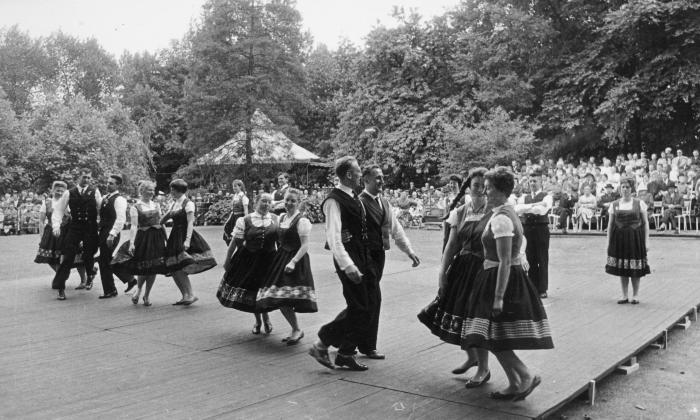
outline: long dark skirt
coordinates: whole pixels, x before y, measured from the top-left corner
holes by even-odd
[[[285,306],[293,308],[295,312],[304,313],[318,312],[313,278],[308,253],[296,263],[294,272],[288,274],[284,271],[286,266],[296,253],[296,251],[290,251],[280,248],[276,253],[273,260],[266,280],[259,290],[257,297],[257,307],[262,311],[271,311]]]
[[[67,231],[67,230],[64,226],[61,230],[61,234],[58,238],[54,236],[51,227],[47,226],[44,230],[39,244],[39,248],[35,257],[34,262],[40,264],[59,265],[62,252],[63,244]],[[74,262],[74,268],[83,264],[81,253],[77,253]]]
[[[505,293],[502,313],[495,318],[492,313],[497,278],[498,268],[492,268],[482,271],[476,279],[473,292],[469,302],[467,316],[464,321],[462,335],[462,348],[476,347],[483,348],[494,352],[506,350],[531,349],[549,349],[553,348],[552,336],[547,316],[536,288],[529,279],[520,265],[511,266],[509,281]]]
[[[463,323],[467,313],[469,299],[477,276],[483,269],[483,258],[473,254],[457,255],[448,269],[445,289],[442,298],[437,298],[418,314],[418,319],[435,335],[445,342],[457,345],[461,344]]]
[[[180,270],[188,274],[196,274],[210,269],[217,265],[212,252],[206,241],[193,229],[189,250],[185,251],[183,246],[186,235],[186,226],[175,225],[172,229],[168,238],[166,247],[165,264],[170,273]]]
[[[650,268],[648,262],[643,228],[623,227],[613,226],[609,243],[607,261],[605,268],[605,272],[616,276],[640,278],[650,273]]]
[[[267,278],[275,252],[262,250],[253,252],[244,247],[237,249],[231,260],[230,268],[224,275],[217,292],[217,297],[223,306],[247,312],[264,312],[257,307],[256,302],[258,292]]]
[[[114,272],[136,275],[146,275],[167,274],[169,271],[165,265],[166,235],[164,229],[160,228],[152,228],[145,230],[138,230],[135,236],[134,243],[134,250],[133,254],[129,253],[130,241],[123,243],[113,258],[111,263]]]

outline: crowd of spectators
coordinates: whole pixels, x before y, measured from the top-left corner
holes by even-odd
[[[576,162],[550,159],[535,161],[528,159],[523,162],[513,161],[510,166],[518,181],[512,199],[516,202],[530,192],[529,179],[533,173],[541,177],[542,189],[552,197],[553,228],[561,230],[590,228],[593,223],[601,230],[606,226],[607,206],[619,197],[618,189],[621,176],[635,179],[635,196],[648,205],[651,226],[657,229],[679,232],[678,222],[687,216],[687,222],[683,227],[697,229],[700,216],[700,152],[695,150],[687,157],[681,149],[666,148],[663,152],[649,154],[645,152],[621,154],[614,159],[581,158]],[[403,188],[385,189],[384,195],[392,205],[399,221],[406,227],[423,228],[425,220],[439,221],[445,216],[451,202],[459,190],[460,178],[453,175],[445,185],[435,186],[428,183],[418,187],[413,181]],[[5,193],[0,199],[0,235],[38,233],[41,221],[41,208],[48,195],[27,191]],[[189,195],[197,207],[196,224],[223,224],[230,212],[231,192],[222,187],[214,192],[211,187],[191,190]],[[312,224],[324,222],[320,204],[333,186],[331,181],[326,185],[297,186],[302,192],[303,207]],[[159,191],[156,198],[165,213],[172,201],[169,195]],[[253,203],[258,195],[271,189],[257,188],[248,196]]]

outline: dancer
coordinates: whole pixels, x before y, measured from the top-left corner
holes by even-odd
[[[99,190],[91,186],[92,178],[92,170],[82,168],[78,185],[65,192],[55,204],[52,216],[52,229],[55,237],[59,238],[63,229],[61,223],[65,214],[69,209],[71,216],[71,220],[65,227],[65,235],[62,246],[62,254],[60,263],[52,283],[52,288],[58,291],[58,300],[65,300],[65,284],[70,274],[70,270],[74,263],[76,255],[82,252],[82,257],[86,270],[92,271],[94,264],[94,257],[98,247],[97,214],[102,198]],[[89,273],[87,279],[87,284],[77,287],[91,290],[93,273]]]
[[[482,241],[484,252],[484,270],[477,276],[469,302],[463,329],[463,347],[484,348],[493,352],[502,366],[508,378],[509,386],[502,391],[491,393],[493,399],[518,401],[525,398],[541,383],[541,377],[532,375],[527,367],[513,351],[517,349],[548,349],[553,347],[549,323],[536,288],[528,278],[520,262],[519,252],[523,238],[523,228],[513,206],[506,202],[514,187],[514,175],[504,167],[499,167],[485,174],[485,184],[488,203],[492,208],[492,214],[484,230]]]
[[[267,279],[259,290],[257,297],[257,309],[267,312],[279,308],[285,318],[292,328],[292,332],[282,340],[289,345],[295,345],[304,337],[304,333],[299,327],[296,313],[308,313],[317,312],[316,296],[308,252],[309,242],[309,237],[312,227],[311,223],[300,211],[300,204],[301,191],[289,187],[285,196],[285,205],[287,212],[282,214],[279,221],[277,250],[272,261]]]
[[[232,200],[232,211],[224,226],[224,231],[223,238],[227,245],[230,244],[232,237],[232,232],[238,218],[243,217],[249,213],[249,200],[245,193],[245,187],[242,181],[237,179],[232,182],[232,186],[234,194]]]
[[[65,238],[67,231],[65,228],[71,219],[67,211],[61,223],[61,236],[57,238],[54,236],[52,226],[52,217],[53,209],[67,189],[66,183],[62,181],[53,181],[51,193],[51,197],[43,202],[40,211],[40,238],[39,249],[35,258],[34,263],[47,264],[56,272],[60,263],[62,244]],[[85,285],[87,282],[86,270],[82,263],[82,258],[80,254],[76,254],[74,262],[74,266],[79,274],[81,279],[81,285]]]
[[[535,283],[541,298],[547,298],[548,286],[548,267],[550,234],[548,225],[549,221],[547,215],[553,205],[552,196],[541,190],[542,173],[539,169],[532,172],[529,177],[530,193],[524,194],[516,209],[521,221],[527,243],[526,253],[529,266],[529,277]]]
[[[309,354],[321,364],[331,369],[336,368],[329,359],[328,347],[332,345],[338,348],[335,365],[344,366],[352,370],[363,371],[369,369],[366,365],[359,363],[354,357],[357,346],[368,336],[372,310],[377,301],[376,278],[373,263],[366,244],[368,235],[365,209],[355,190],[359,188],[362,172],[356,159],[348,155],[336,160],[335,171],[340,184],[329,193],[322,206],[326,221],[326,230],[327,246],[332,252],[334,265],[342,285],[347,308],[337,316],[335,320],[321,327],[317,340],[309,350]]]
[[[279,215],[285,211],[285,202],[284,198],[289,187],[289,180],[290,176],[286,173],[280,173],[277,178],[278,184],[278,189],[274,190],[272,194],[273,198],[272,207],[272,212],[277,215]]]
[[[605,270],[608,274],[619,276],[621,281],[622,299],[618,300],[618,304],[639,304],[638,296],[641,277],[651,273],[647,258],[649,239],[649,227],[646,203],[631,196],[634,190],[634,179],[624,176],[620,181],[621,198],[611,203],[608,211],[609,219],[607,234],[608,244],[608,255]],[[632,300],[628,299],[628,289],[631,278],[633,293]]]
[[[462,345],[467,354],[467,359],[463,364],[452,371],[453,374],[464,374],[473,366],[478,366],[477,373],[466,381],[466,388],[480,387],[490,379],[487,350],[483,348],[463,346],[462,334],[463,325],[467,312],[469,299],[477,276],[482,272],[484,259],[481,238],[492,212],[488,209],[484,187],[484,176],[487,172],[487,168],[475,168],[470,171],[459,192],[450,207],[454,207],[469,189],[469,197],[464,205],[451,212],[448,222],[452,228],[442,259],[439,275],[439,285],[438,298],[419,313],[418,319],[443,341],[451,344]]]
[[[363,172],[364,191],[360,194],[367,216],[367,229],[368,237],[367,246],[375,268],[376,278],[376,303],[371,309],[371,316],[369,330],[363,340],[358,343],[358,350],[370,359],[384,359],[385,355],[378,352],[376,347],[381,303],[381,294],[380,283],[383,273],[385,262],[385,251],[390,249],[390,237],[394,238],[395,243],[400,250],[410,257],[414,268],[420,264],[420,260],[412,249],[411,244],[388,201],[381,196],[384,183],[384,176],[382,170],[379,166],[368,166]]]
[[[123,182],[121,176],[117,175],[110,175],[107,184],[107,193],[103,198],[99,210],[100,221],[99,222],[99,237],[98,242],[100,253],[98,261],[103,290],[103,295],[99,296],[99,299],[115,298],[118,294],[114,281],[114,274],[124,283],[128,285],[124,293],[128,293],[137,283],[133,276],[125,273],[113,273],[111,265],[113,253],[120,240],[120,234],[126,220],[127,200],[119,194],[119,188]]]
[[[268,275],[275,254],[278,223],[278,217],[270,212],[272,203],[272,195],[263,192],[258,198],[254,212],[237,220],[233,233],[233,240],[228,249],[224,266],[225,272],[217,293],[217,297],[223,306],[255,314],[255,323],[251,333],[260,334],[261,324],[264,323],[265,333],[270,334],[272,328],[267,311],[259,311],[256,305],[256,298],[260,289]]]
[[[164,226],[166,221],[172,219],[173,225],[166,244],[165,263],[182,295],[181,299],[173,304],[189,306],[199,299],[193,293],[189,275],[200,273],[216,266],[216,262],[208,244],[194,229],[194,223],[195,205],[186,195],[188,184],[183,179],[175,179],[170,184],[171,194],[174,201],[169,211],[161,219],[160,224]]]
[[[131,275],[137,275],[137,288],[132,297],[132,303],[137,304],[143,289],[143,302],[144,306],[151,306],[150,297],[150,292],[157,274],[167,274],[168,270],[165,265],[165,258],[167,237],[164,228],[160,223],[162,215],[159,203],[153,200],[155,193],[155,183],[151,181],[140,181],[138,188],[139,199],[130,209],[130,218],[131,222],[130,235],[132,239],[122,244],[112,261],[112,268],[115,273],[127,273]]]

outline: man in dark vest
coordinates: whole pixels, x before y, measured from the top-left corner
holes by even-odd
[[[548,213],[551,209],[553,204],[552,196],[543,191],[541,187],[542,175],[541,170],[533,170],[529,176],[530,193],[522,195],[520,203],[515,207],[521,219],[524,235],[527,241],[526,250],[526,257],[529,264],[528,275],[537,288],[541,298],[546,298],[548,289],[548,267],[550,234],[548,224]]]
[[[63,243],[61,260],[52,283],[52,288],[58,291],[58,300],[65,300],[65,284],[76,256],[80,251],[82,242],[82,258],[87,271],[91,271],[94,265],[94,256],[97,250],[98,243],[97,220],[98,207],[101,202],[101,195],[98,189],[91,186],[92,172],[88,169],[82,169],[80,173],[78,185],[65,192],[58,202],[52,216],[53,234],[58,238],[61,234],[61,222],[66,211],[69,207],[72,219],[66,227],[67,231]]]
[[[389,202],[381,196],[384,182],[383,170],[377,166],[368,166],[363,172],[364,191],[359,195],[366,210],[368,238],[367,246],[375,268],[376,278],[377,302],[371,314],[370,328],[367,335],[358,345],[358,350],[369,358],[374,359],[384,359],[385,355],[378,352],[376,348],[381,301],[381,292],[379,283],[382,277],[385,263],[385,251],[390,249],[390,238],[393,238],[397,247],[407,255],[413,262],[412,266],[417,267],[420,263],[401,225],[398,221]]]
[[[107,187],[107,194],[103,197],[99,212],[99,237],[98,241],[100,254],[98,261],[103,290],[103,295],[99,296],[99,300],[118,296],[114,281],[114,274],[111,267],[112,256],[115,248],[119,244],[120,234],[126,220],[127,202],[125,198],[119,194],[119,189],[123,182],[122,177],[118,175],[112,175],[108,178]],[[116,273],[121,281],[128,284],[126,292],[130,291],[137,283],[133,276]]]
[[[272,194],[273,196],[273,200],[272,205],[273,213],[277,214],[278,216],[283,213],[286,212],[284,198],[289,187],[289,174],[285,173],[280,173],[277,178],[278,184],[278,189],[274,190]]]
[[[332,251],[335,268],[343,288],[343,293],[347,306],[333,321],[321,327],[318,334],[319,338],[309,350],[309,354],[323,365],[331,369],[336,368],[329,359],[328,346],[334,346],[338,348],[335,365],[359,371],[368,370],[367,366],[358,362],[354,357],[358,344],[362,343],[369,334],[371,315],[377,303],[377,283],[374,265],[367,247],[368,235],[365,209],[356,192],[359,188],[362,174],[357,160],[349,155],[336,160],[335,171],[340,183],[329,193],[322,206],[325,217],[327,246]]]

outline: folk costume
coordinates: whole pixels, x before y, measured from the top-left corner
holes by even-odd
[[[274,255],[265,281],[258,291],[256,304],[260,312],[265,312],[285,307],[292,307],[296,313],[305,313],[318,312],[313,276],[310,265],[310,259],[307,253],[296,262],[294,270],[290,273],[285,273],[285,268],[295,256],[301,247],[301,237],[309,237],[312,227],[311,222],[300,213],[289,215],[285,213],[281,214],[277,235],[278,239],[277,250]]]
[[[278,216],[287,211],[286,210],[284,204],[284,198],[289,188],[289,184],[286,184],[281,187],[273,191],[272,196],[273,194],[273,208],[272,212]]]
[[[224,228],[224,233],[223,238],[227,245],[229,245],[232,238],[232,232],[236,224],[237,220],[245,215],[245,208],[247,208],[249,204],[249,200],[245,193],[241,191],[233,196],[232,201],[232,210],[231,214],[225,223]]]
[[[608,244],[607,261],[605,268],[606,273],[616,276],[638,278],[650,274],[650,268],[648,264],[645,237],[645,228],[642,211],[646,209],[646,203],[634,198],[630,203],[624,203],[619,200],[614,201],[609,208],[609,214],[615,221],[609,234],[610,239]]]
[[[365,208],[358,196],[352,189],[341,184],[329,193],[322,206],[326,221],[326,230],[327,246],[333,254],[333,263],[342,285],[347,307],[332,321],[322,326],[318,334],[321,342],[327,346],[337,347],[339,355],[352,357],[357,347],[370,335],[372,314],[378,300],[376,269],[367,245],[368,239],[367,217]],[[354,265],[362,274],[361,281],[356,284],[346,275],[344,270]]]
[[[367,235],[368,239],[366,243],[374,266],[376,283],[376,303],[371,309],[369,329],[364,340],[357,344],[359,351],[364,354],[369,354],[376,350],[381,303],[381,295],[380,282],[383,274],[385,262],[385,252],[390,249],[390,238],[394,238],[396,244],[401,251],[408,255],[414,254],[411,244],[388,201],[380,195],[374,196],[365,190],[359,195],[366,211]]]
[[[134,249],[133,253],[129,252],[131,240],[126,242],[121,246],[112,260],[112,267],[114,272],[125,273],[132,275],[146,275],[167,274],[168,270],[165,265],[165,258],[167,238],[164,227],[160,224],[161,216],[160,205],[153,201],[146,203],[139,201],[130,208],[130,217],[138,220],[137,226],[132,226]]]
[[[278,222],[277,216],[269,212],[262,216],[257,211],[237,220],[233,233],[233,238],[237,245],[236,250],[231,260],[229,270],[225,272],[217,293],[217,298],[223,306],[251,313],[262,312],[257,308],[256,301],[259,291],[268,277],[276,249]]]
[[[181,270],[187,274],[196,274],[211,269],[217,264],[210,248],[206,241],[193,228],[190,240],[190,246],[186,251],[183,246],[187,236],[187,213],[195,213],[195,204],[184,195],[173,203],[170,210],[161,220],[162,223],[172,218],[173,224],[172,229],[168,238],[165,253],[165,265],[170,273]]]
[[[86,268],[92,270],[94,263],[94,257],[98,247],[98,226],[97,221],[98,209],[102,199],[100,191],[91,186],[81,187],[77,186],[67,190],[55,204],[51,220],[52,226],[60,226],[65,214],[69,209],[71,216],[70,222],[60,229],[62,234],[65,227],[65,236],[62,243],[62,258],[52,283],[52,288],[56,290],[64,290],[66,281],[70,274],[70,270],[73,266],[77,255],[82,254],[82,259]]]
[[[448,223],[458,232],[458,240],[461,245],[461,249],[450,264],[446,274],[446,284],[442,294],[442,298],[438,297],[418,314],[418,318],[431,332],[442,340],[450,344],[461,345],[462,329],[472,291],[477,277],[483,269],[484,256],[481,238],[487,224],[490,219],[491,211],[485,212],[485,207],[473,208],[473,202],[468,201],[466,205],[461,206],[451,213]]]
[[[60,263],[60,258],[62,254],[62,248],[67,232],[66,227],[70,221],[70,215],[66,211],[59,226],[61,227],[61,233],[59,237],[55,237],[53,233],[52,216],[54,206],[58,203],[59,199],[52,198],[44,200],[40,212],[46,214],[46,222],[42,236],[39,243],[39,247],[34,262],[41,264],[48,264],[57,267]],[[82,255],[79,253],[75,255],[74,266],[82,265]]]
[[[548,275],[549,245],[550,239],[549,222],[547,214],[552,209],[552,197],[543,191],[540,191],[535,193],[525,194],[521,198],[524,208],[518,211],[522,226],[524,235],[527,241],[526,256],[530,267],[528,273],[529,277],[536,286],[540,294],[546,294],[548,289]],[[538,206],[532,207],[527,205],[534,203],[544,202],[546,207]]]
[[[478,347],[495,352],[506,350],[531,349],[546,349],[553,348],[550,326],[537,289],[528,277],[521,265],[520,251],[523,239],[523,228],[513,206],[506,204],[494,208],[482,235],[482,241],[484,256],[484,268],[475,281],[472,293],[468,303],[466,316],[463,324],[461,342],[463,348]],[[496,238],[512,236],[510,274],[503,300],[503,309],[501,314],[495,317],[492,314],[499,264]]]
[[[98,244],[100,253],[98,261],[104,296],[116,295],[117,291],[114,281],[114,274],[124,283],[135,282],[133,276],[126,273],[114,273],[111,266],[113,253],[119,242],[120,238],[120,233],[126,221],[127,201],[117,190],[104,196],[99,207],[99,213],[100,219],[99,223]],[[114,238],[111,247],[107,240],[109,235]]]

